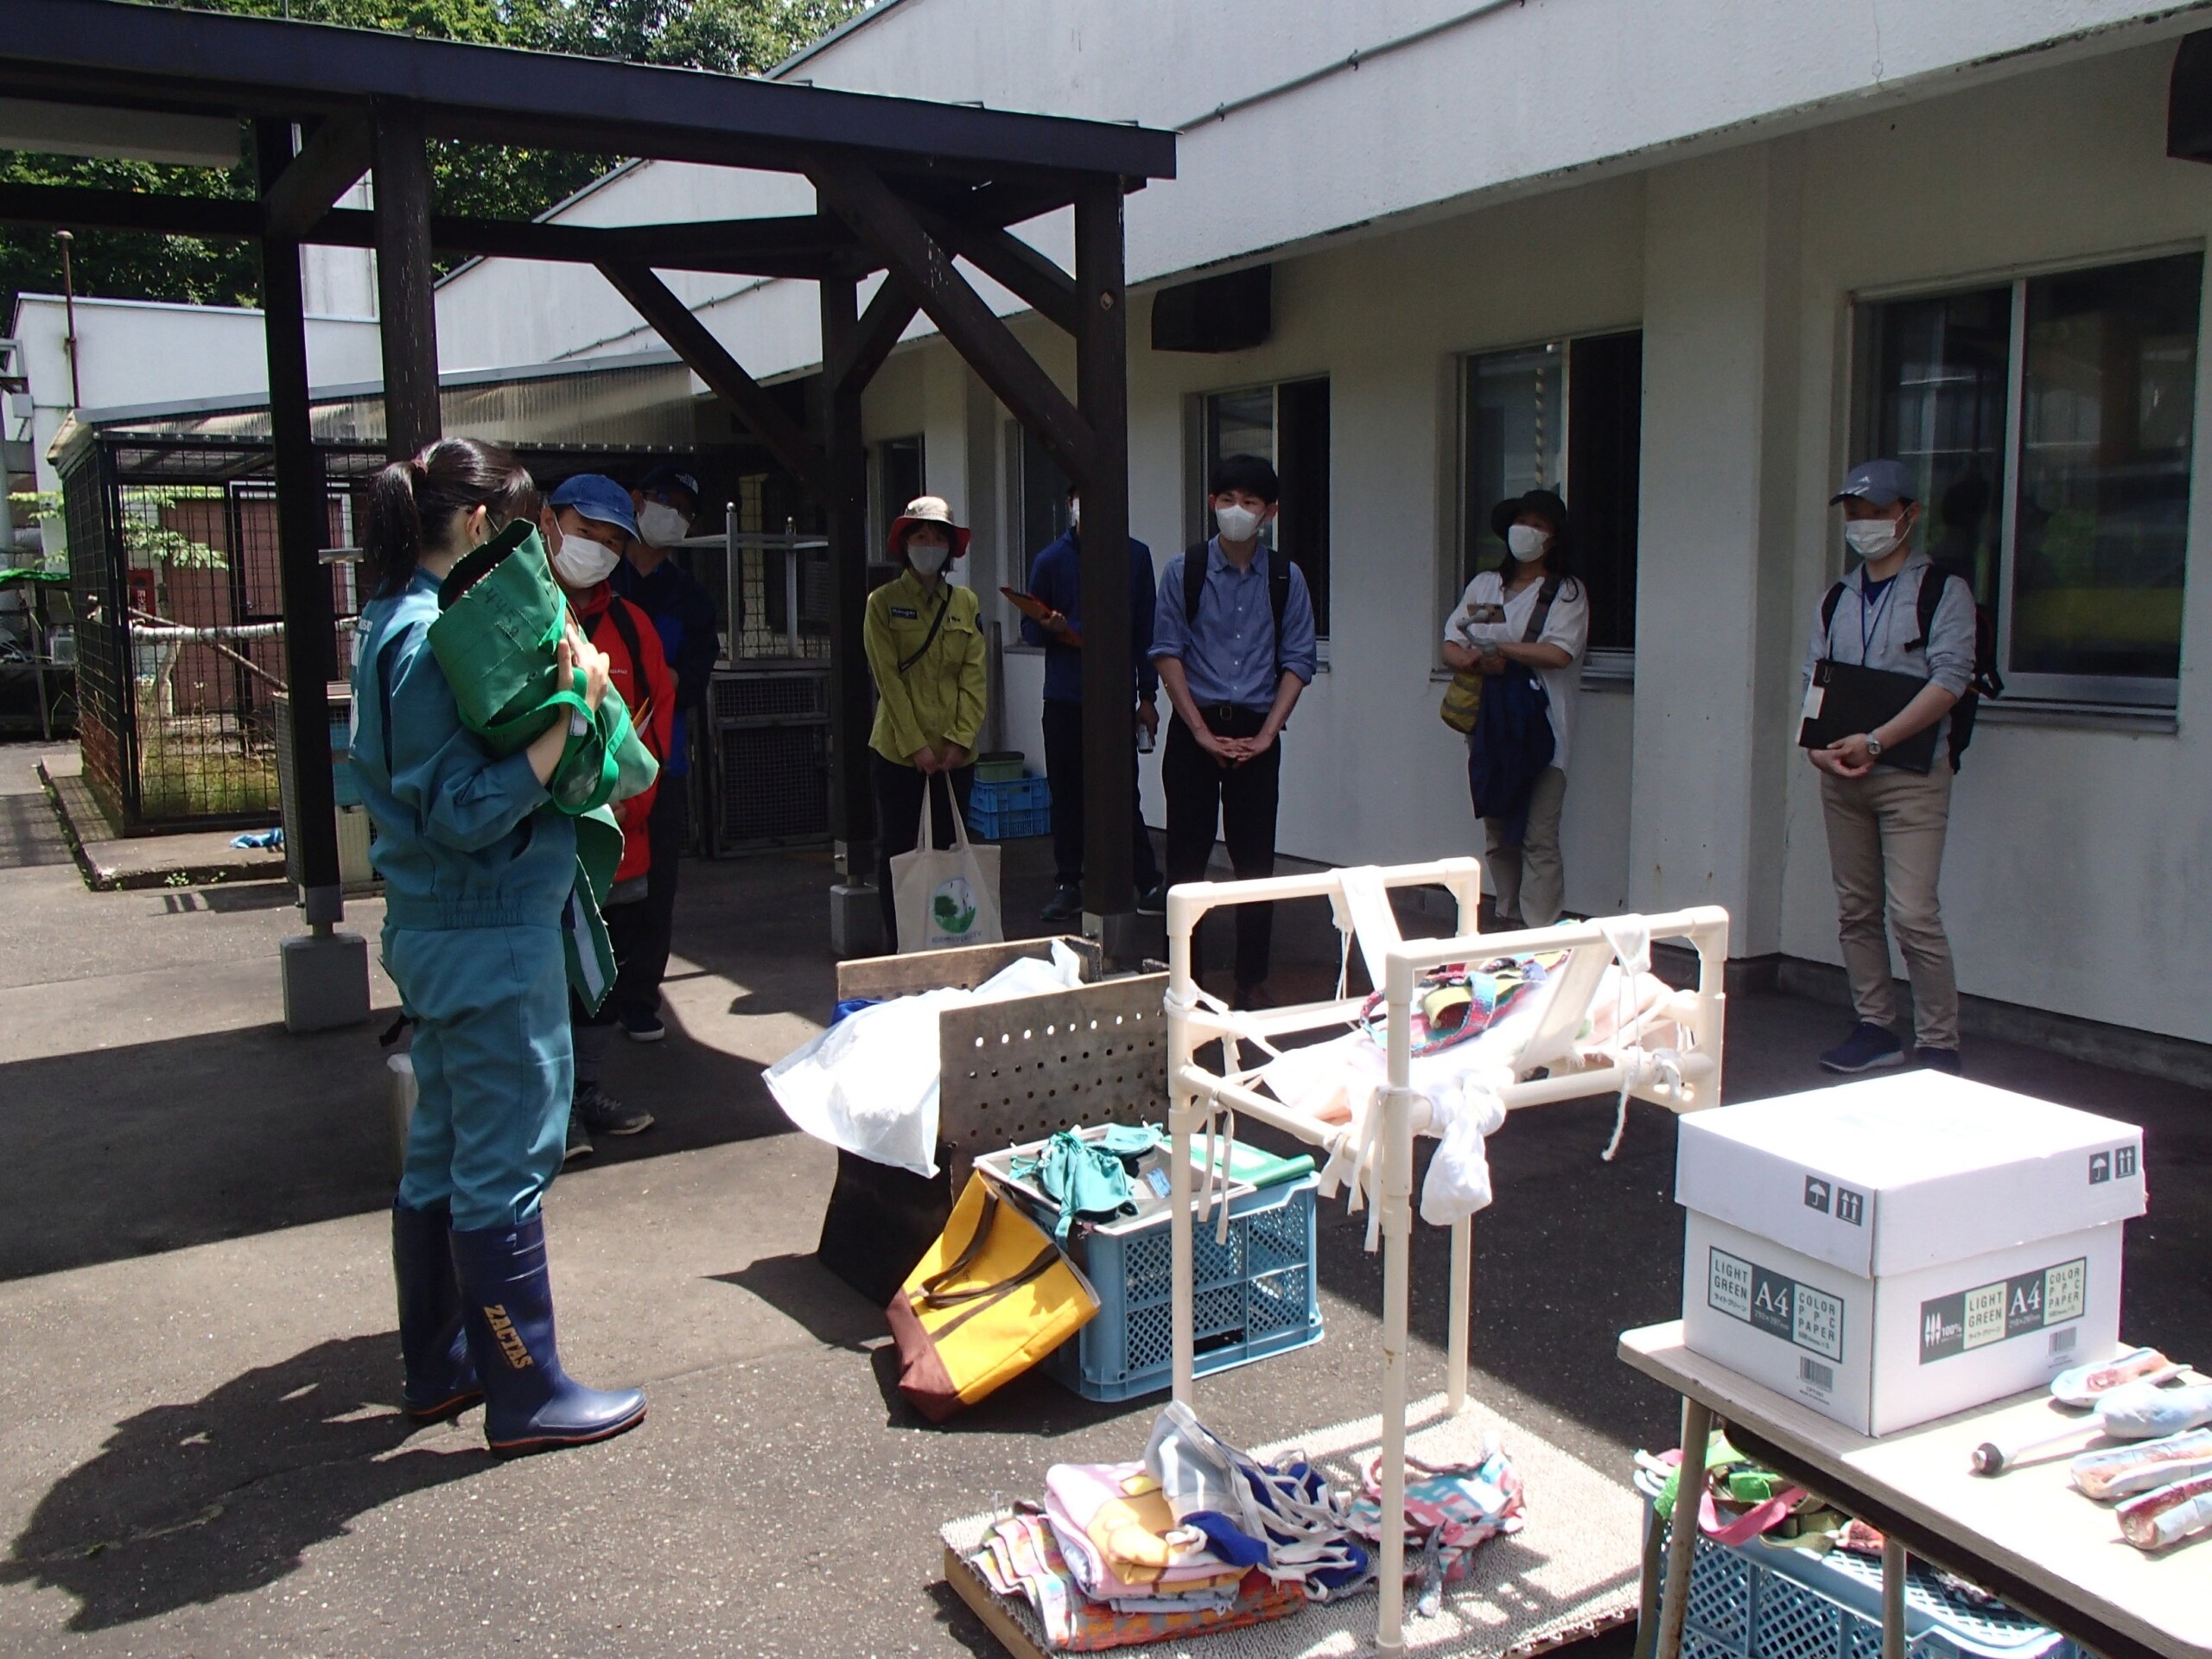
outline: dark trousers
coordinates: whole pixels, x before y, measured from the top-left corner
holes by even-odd
[[[1079,886],[1083,880],[1085,827],[1082,703],[1049,699],[1042,706],[1044,752],[1052,804],[1052,823],[1058,885],[1064,887]],[[1139,894],[1159,884],[1159,870],[1140,805],[1135,811],[1132,845],[1132,875]],[[1134,746],[1129,757],[1133,780],[1138,766]]]
[[[1236,880],[1257,879],[1273,874],[1281,752],[1280,739],[1262,755],[1238,766],[1226,768],[1206,753],[1179,717],[1171,721],[1163,751],[1162,778],[1166,804],[1166,880],[1170,887],[1204,879],[1218,824]],[[1241,989],[1257,986],[1268,977],[1272,931],[1272,905],[1237,906],[1235,982]],[[1262,710],[1210,707],[1201,711],[1210,729],[1219,737],[1255,736],[1266,721]],[[1194,976],[1204,969],[1204,923],[1192,938],[1191,966]]]
[[[620,975],[607,1005],[613,1013],[650,1016],[658,1012],[672,940],[672,925],[683,852],[688,843],[690,823],[688,777],[663,775],[648,825],[652,855],[644,899],[614,909],[626,913],[619,931],[612,911],[607,918],[617,957]]]
[[[880,753],[870,752],[879,848],[877,880],[887,953],[898,950],[896,914],[890,865],[892,858],[916,848],[925,783],[930,785],[933,841],[940,847],[949,844],[954,830],[946,785],[948,781],[964,819],[975,777],[973,763],[950,772],[925,776],[912,766],[887,760]]]

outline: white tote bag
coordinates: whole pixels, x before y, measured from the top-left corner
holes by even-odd
[[[990,844],[970,844],[956,796],[950,800],[955,830],[950,848],[940,849],[934,845],[930,782],[926,779],[915,849],[893,857],[890,865],[900,954],[1002,941],[1000,908],[1000,849]]]

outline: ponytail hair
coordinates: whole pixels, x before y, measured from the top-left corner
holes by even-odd
[[[529,473],[508,448],[482,440],[459,438],[436,440],[412,458],[388,465],[373,476],[368,490],[363,565],[371,594],[385,597],[404,590],[425,551],[444,550],[453,538],[456,519],[482,505],[499,524],[538,515],[538,491]]]

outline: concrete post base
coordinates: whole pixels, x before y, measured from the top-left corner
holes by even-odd
[[[830,889],[831,949],[840,959],[884,955],[887,946],[877,889],[872,886],[836,884]]]
[[[335,931],[285,938],[280,948],[285,1027],[289,1033],[299,1033],[366,1023],[371,1013],[370,982],[366,940],[356,933]]]

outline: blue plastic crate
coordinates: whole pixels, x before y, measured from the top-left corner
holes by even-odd
[[[996,842],[1044,835],[1051,832],[1049,782],[1044,778],[1026,776],[1018,779],[978,780],[974,784],[966,817],[969,834],[979,839]]]
[[[1214,1218],[1194,1222],[1193,1276],[1197,1376],[1205,1376],[1317,1342],[1323,1333],[1314,1270],[1317,1177],[1310,1176],[1259,1190],[1231,1203],[1228,1243],[1217,1243]],[[1043,1363],[1046,1373],[1087,1400],[1116,1402],[1167,1389],[1173,1381],[1170,1216],[1163,1213],[1145,1227],[1118,1233],[1092,1231],[1075,1243],[1073,1253],[1101,1300],[1097,1314]]]
[[[1696,1541],[1682,1643],[1683,1659],[1881,1659],[1881,1563],[1845,1550],[1821,1554],[1758,1543],[1732,1548],[1702,1536]],[[1937,1574],[1915,1561],[1909,1573],[1906,1618],[1909,1652],[1916,1659],[2084,1659],[2073,1642],[2001,1604],[1980,1605],[1948,1592]]]

